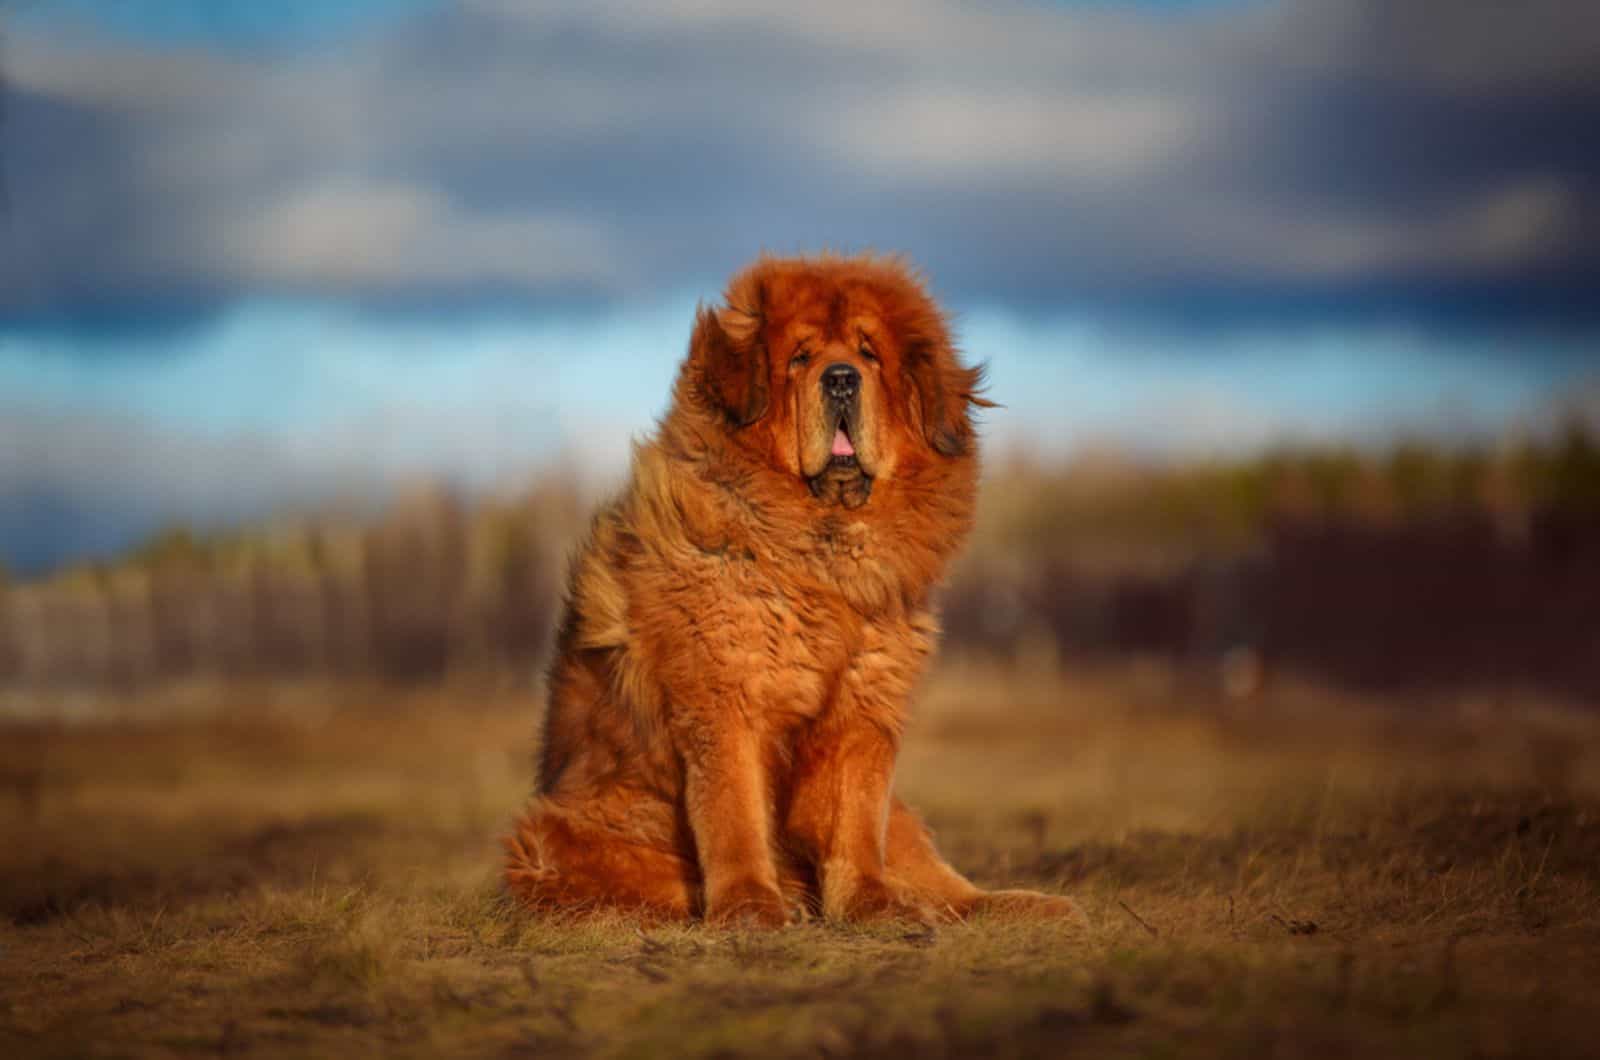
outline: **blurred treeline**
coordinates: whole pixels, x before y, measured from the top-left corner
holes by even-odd
[[[374,678],[404,682],[431,680],[453,673],[532,674],[546,644],[560,590],[566,551],[581,529],[579,499],[572,483],[555,479],[514,500],[466,501],[446,488],[423,488],[401,498],[378,518],[312,517],[287,520],[260,528],[202,537],[180,528],[165,533],[116,562],[80,566],[39,581],[8,585],[0,577],[0,682],[47,687],[99,686],[123,691],[170,678]]]
[[[1489,447],[1401,443],[1382,451],[1335,448],[1286,449],[1249,459],[1191,464],[1142,462],[1107,453],[1052,467],[1015,459],[990,466],[977,532],[945,595],[946,649],[1061,661],[1133,654],[1159,657],[1216,688],[1246,696],[1278,668],[1357,685],[1539,688],[1600,702],[1600,438],[1576,421],[1549,436]],[[30,583],[0,583],[0,682],[15,687],[127,690],[174,678],[345,677],[412,682],[469,674],[532,681],[547,650],[569,552],[591,504],[569,480],[551,479],[518,498],[466,500],[440,488],[418,491],[372,519],[313,517],[209,537],[173,530],[117,562],[82,566]]]

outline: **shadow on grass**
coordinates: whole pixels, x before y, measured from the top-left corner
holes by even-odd
[[[394,837],[395,823],[379,814],[344,813],[261,825],[237,836],[212,835],[202,826],[171,826],[147,821],[138,825],[142,843],[102,848],[98,862],[85,860],[97,854],[92,845],[15,859],[0,883],[0,916],[18,926],[40,925],[91,908],[151,909],[252,892],[268,886],[300,886],[322,866],[333,867],[336,879],[349,873],[363,851]]]

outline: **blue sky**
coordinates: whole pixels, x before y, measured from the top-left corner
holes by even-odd
[[[344,36],[412,16],[424,7],[439,6],[430,0],[276,0],[268,5],[247,0],[52,0],[48,3],[15,3],[14,14],[24,31],[62,29],[131,39],[158,46],[189,45],[256,50],[336,42]]]
[[[1254,0],[1250,2],[792,4],[321,0],[277,4],[61,0],[16,7],[0,58],[8,92],[0,148],[8,208],[0,238],[0,560],[30,570],[117,548],[172,522],[224,523],[349,497],[376,499],[420,475],[497,488],[559,464],[603,481],[659,411],[696,303],[757,252],[870,247],[907,252],[956,314],[966,349],[993,367],[992,450],[1026,448],[1058,459],[1103,444],[1167,459],[1244,452],[1290,440],[1376,443],[1403,433],[1483,437],[1541,419],[1568,394],[1591,391],[1600,361],[1600,150],[1589,133],[1600,119],[1600,28],[1560,0],[1464,9],[1448,0]]]

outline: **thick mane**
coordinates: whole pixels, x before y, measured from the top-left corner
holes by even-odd
[[[877,487],[869,504],[845,513],[820,504],[800,481],[764,464],[755,454],[730,442],[726,420],[706,410],[693,394],[687,365],[680,376],[673,403],[653,438],[636,449],[633,468],[634,486],[627,515],[646,540],[672,540],[706,552],[747,551],[765,562],[811,571],[820,585],[836,586],[863,613],[919,608],[970,531],[974,512],[978,469],[975,443],[957,460],[904,460],[901,474]]]

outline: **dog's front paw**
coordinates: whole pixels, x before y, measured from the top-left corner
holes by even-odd
[[[706,922],[720,926],[768,929],[783,928],[790,920],[789,908],[782,894],[776,887],[751,879],[742,879],[718,889],[707,897]]]

